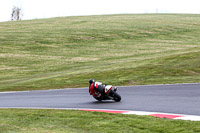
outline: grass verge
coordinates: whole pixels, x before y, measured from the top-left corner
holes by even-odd
[[[0,109],[0,133],[11,132],[18,132],[23,133],[28,132],[32,133],[37,132],[79,132],[88,132],[95,133],[106,132],[104,133],[122,132],[153,133],[159,133],[163,132],[172,133],[193,133],[200,132],[200,122],[187,121],[177,120],[163,119],[157,118],[150,116],[123,115],[124,114],[111,114],[99,112],[90,112],[67,110],[54,110],[44,109],[40,110],[24,109]]]

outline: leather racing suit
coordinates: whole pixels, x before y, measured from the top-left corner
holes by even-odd
[[[89,90],[90,95],[95,95],[99,97],[104,94],[105,85],[101,85],[103,84],[100,82],[93,82],[91,85],[90,83]],[[98,93],[96,92],[100,92],[100,94]]]

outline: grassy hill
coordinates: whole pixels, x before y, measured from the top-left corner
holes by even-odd
[[[95,16],[73,17],[56,18],[10,22],[0,22],[0,91],[19,90],[51,89],[56,88],[83,87],[88,86],[88,79],[93,78],[108,84],[119,85],[163,84],[174,83],[187,83],[200,82],[200,15],[166,14],[142,14],[138,15],[115,15]]]

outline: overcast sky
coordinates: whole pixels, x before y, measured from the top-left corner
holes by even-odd
[[[22,8],[23,14],[22,20],[31,19],[45,18],[63,16],[88,15],[111,14],[137,13],[189,13],[200,14],[200,0],[0,0],[0,21],[9,21],[11,18],[11,13],[13,6],[16,6]]]

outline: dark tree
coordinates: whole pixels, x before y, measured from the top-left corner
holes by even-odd
[[[12,10],[11,19],[12,21],[16,21],[21,20],[22,16],[22,9],[18,7],[16,7],[14,6]]]

